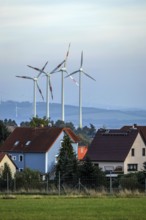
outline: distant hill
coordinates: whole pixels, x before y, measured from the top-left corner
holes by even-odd
[[[142,125],[146,125],[146,110],[122,110],[111,110],[95,108],[87,107],[83,107],[83,126],[87,125],[88,127],[91,124],[95,125],[96,128],[106,127],[107,128],[119,128],[123,126],[124,125],[130,125],[135,124]],[[33,110],[32,112],[33,107],[32,103],[28,102],[23,102],[7,101],[5,102],[1,102],[0,105],[0,120],[9,119],[15,120],[19,125],[22,121],[29,121],[33,114]],[[71,122],[76,126],[78,126],[79,116],[79,110],[77,106],[66,105],[65,108],[65,121],[67,122]],[[61,119],[61,106],[62,105],[53,103],[54,104],[50,104],[50,114],[51,120],[56,121],[60,119]],[[45,116],[46,107],[46,103],[44,102],[38,102],[37,105],[37,114],[40,118],[41,117]]]

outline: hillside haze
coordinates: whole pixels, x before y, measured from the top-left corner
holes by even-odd
[[[83,107],[83,126],[88,126],[92,124],[97,128],[105,127],[108,128],[119,128],[123,126],[124,125],[131,125],[135,124],[142,125],[146,125],[146,110],[127,110],[129,109],[121,110],[111,110],[95,108],[87,107]],[[15,120],[18,125],[23,121],[29,121],[31,117],[32,119],[33,113],[33,104],[29,102],[21,102],[8,101],[4,102],[0,102],[0,120],[9,119]],[[79,119],[79,110],[78,106],[65,105],[65,122],[71,122],[77,127],[78,127]],[[53,103],[54,104],[50,104],[50,117],[54,122],[58,120],[61,120],[61,106],[62,105]],[[46,114],[46,103],[44,102],[38,102],[37,105],[37,113],[38,117],[44,117]]]

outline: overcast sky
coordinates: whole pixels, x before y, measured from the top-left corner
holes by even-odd
[[[70,53],[68,59],[67,67],[69,73],[79,68],[80,64],[81,52],[83,49],[84,57],[83,67],[86,72],[96,79],[96,83],[83,75],[82,80],[83,106],[114,108],[122,107],[123,108],[142,108],[146,109],[146,0],[140,0],[69,0],[71,1],[63,0],[62,1],[56,0],[0,0],[0,96],[1,100],[32,101],[33,87],[32,81],[20,79],[15,77],[17,75],[36,76],[37,73],[27,67],[27,64],[41,68],[48,60],[46,71],[49,72],[64,59],[69,44],[71,41]],[[65,104],[78,105],[78,88],[68,77],[65,81]],[[61,103],[61,82],[60,73],[55,73],[51,78],[54,96],[52,103]],[[40,77],[39,84],[45,96],[46,85],[46,81],[45,77]],[[37,93],[37,100],[41,102],[41,96]],[[78,80],[78,74],[76,74],[74,79]]]

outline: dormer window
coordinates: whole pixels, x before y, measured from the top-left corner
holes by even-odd
[[[17,146],[19,143],[19,141],[16,141],[14,144],[14,146]]]
[[[30,145],[31,141],[29,140],[25,143],[25,147],[26,146]]]

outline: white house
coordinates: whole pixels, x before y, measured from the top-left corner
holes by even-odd
[[[85,157],[89,157],[94,164],[100,167],[103,171],[108,172],[120,173],[121,172],[125,174],[129,173],[130,172],[141,171],[143,168],[143,163],[146,162],[146,148],[145,141],[142,135],[137,128],[128,128],[124,129],[99,129],[96,134],[96,135],[91,144]]]

